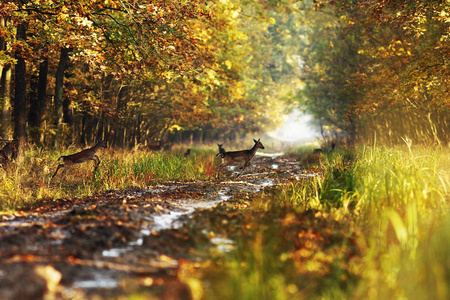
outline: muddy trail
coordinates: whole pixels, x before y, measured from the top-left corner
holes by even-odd
[[[45,203],[40,207],[0,216],[0,299],[39,299],[43,298],[68,299],[116,298],[144,290],[150,291],[157,299],[191,299],[189,287],[179,279],[179,273],[185,263],[194,267],[217,253],[233,251],[236,236],[232,229],[242,223],[241,216],[236,213],[229,213],[229,208],[244,209],[252,198],[266,189],[294,177],[314,176],[302,171],[301,166],[292,159],[280,156],[257,156],[243,175],[235,179],[233,175],[240,169],[232,165],[219,181],[171,182],[145,188],[106,192],[89,198],[60,199]]]

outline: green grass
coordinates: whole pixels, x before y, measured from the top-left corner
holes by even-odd
[[[366,227],[367,237],[361,242],[365,250],[365,259],[369,262],[362,276],[363,280],[361,296],[392,299],[404,298],[413,299],[446,299],[450,294],[450,263],[447,256],[441,254],[450,252],[450,230],[448,220],[450,193],[450,152],[448,148],[437,149],[418,147],[412,148],[392,149],[381,147],[362,148],[357,161],[356,168],[359,179],[356,190],[357,196],[357,204],[355,210],[356,218],[362,228]],[[381,290],[379,286],[386,287]]]
[[[57,159],[62,155],[76,152],[82,149],[72,148],[56,151],[48,151],[36,148],[27,148],[21,161],[12,161],[9,165],[7,170],[0,169],[0,211],[9,212],[29,206],[39,205],[42,200],[88,196],[100,193],[106,190],[148,186],[167,181],[209,179],[214,176],[214,155],[215,147],[203,147],[192,149],[191,155],[187,158],[177,152],[151,152],[135,149],[131,150],[101,149],[98,154],[101,163],[97,171],[93,172],[94,162],[88,162],[74,166],[66,173],[65,177],[61,181],[62,169],[52,181],[51,178],[58,164]]]
[[[213,280],[211,294],[221,299],[295,299],[311,298],[334,299],[447,299],[450,295],[450,224],[449,217],[450,183],[450,148],[407,147],[390,148],[373,146],[359,148],[355,151],[340,150],[313,157],[308,150],[297,155],[306,168],[323,171],[321,176],[300,179],[273,189],[254,200],[245,217],[254,231],[238,242],[236,251],[226,256],[223,262],[213,266],[213,271],[222,274]]]
[[[380,146],[362,147],[353,151],[341,150],[313,156],[309,148],[290,155],[297,157],[304,168],[321,175],[297,180],[268,190],[252,202],[249,208],[242,211],[245,223],[241,227],[241,237],[237,240],[236,250],[213,262],[210,268],[204,269],[205,294],[218,299],[295,299],[301,298],[346,299],[448,299],[450,295],[450,229],[449,212],[450,190],[450,148],[408,146],[389,148]],[[38,204],[42,200],[98,194],[106,190],[142,187],[168,181],[213,179],[216,147],[193,148],[189,158],[183,158],[184,147],[173,153],[150,153],[136,149],[131,151],[108,149],[99,151],[99,156],[102,161],[98,171],[93,173],[93,163],[87,163],[74,167],[59,184],[60,174],[51,182],[50,178],[57,165],[56,159],[61,155],[75,152],[80,149],[67,149],[55,152],[32,148],[26,151],[23,161],[12,163],[7,171],[0,170],[0,210],[9,211]]]

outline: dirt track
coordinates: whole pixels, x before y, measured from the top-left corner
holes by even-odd
[[[195,263],[207,259],[212,252],[233,251],[233,233],[226,231],[233,227],[219,224],[239,224],[239,214],[227,214],[229,207],[236,209],[246,206],[245,201],[251,201],[252,195],[293,176],[306,176],[294,161],[283,157],[254,157],[252,164],[237,181],[233,179],[233,167],[222,181],[184,182],[170,182],[163,185],[131,190],[110,191],[94,197],[56,200],[34,209],[0,216],[0,299],[41,299],[45,294],[59,298],[110,298],[147,289],[158,298],[191,299],[189,288],[179,278],[180,269],[185,262]],[[214,223],[201,221],[205,214],[214,215]],[[211,230],[216,232],[212,237]]]

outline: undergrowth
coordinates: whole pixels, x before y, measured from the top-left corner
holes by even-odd
[[[62,155],[72,154],[81,150],[73,147],[57,151],[48,151],[37,148],[29,148],[25,150],[23,159],[10,162],[6,170],[0,168],[0,211],[8,212],[39,204],[40,201],[61,198],[68,198],[93,195],[112,189],[123,189],[137,187],[143,187],[167,181],[208,179],[214,176],[214,160],[215,148],[211,146],[193,149],[188,157],[184,157],[183,151],[171,152],[151,152],[136,149],[130,150],[108,149],[101,149],[98,153],[101,163],[98,169],[94,173],[94,162],[88,162],[73,166],[68,170],[62,179],[62,168],[55,177],[51,178],[58,164],[57,159]]]
[[[288,183],[267,190],[251,202],[250,207],[242,211],[245,222],[241,228],[244,235],[236,243],[236,249],[204,270],[204,282],[210,281],[206,295],[219,299],[294,299],[312,298],[333,299],[448,299],[450,295],[450,222],[448,216],[450,193],[450,149],[407,145],[403,147],[389,148],[380,146],[362,147],[352,150],[342,149],[316,154],[309,149],[295,155],[304,169],[317,176],[300,176]],[[7,171],[0,170],[0,210],[8,211],[32,205],[40,200],[90,195],[113,189],[121,189],[146,186],[168,181],[209,179],[214,176],[214,147],[209,149],[193,149],[190,156],[185,159],[181,150],[176,153],[153,153],[137,150],[101,150],[99,156],[102,161],[98,171],[94,172],[92,162],[73,167],[60,182],[60,175],[50,179],[57,165],[56,159],[62,154],[72,153],[79,149],[51,152],[40,149],[28,149],[22,161],[10,164]]]
[[[304,167],[322,175],[311,177],[303,177],[267,191],[253,201],[244,219],[253,220],[255,224],[246,226],[254,229],[254,233],[237,242],[237,250],[227,255],[223,263],[214,266],[214,271],[226,275],[214,282],[211,294],[220,299],[300,299],[308,298],[339,299],[447,299],[450,295],[450,223],[448,216],[450,193],[450,150],[445,148],[412,147],[408,146],[395,148],[377,147],[363,147],[350,151],[346,149],[314,155],[307,151],[297,157]]]

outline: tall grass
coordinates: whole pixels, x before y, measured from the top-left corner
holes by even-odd
[[[448,219],[450,192],[450,150],[408,146],[400,149],[392,149],[381,147],[366,147],[361,150],[356,166],[358,176],[356,213],[360,224],[364,227],[368,237],[360,242],[364,246],[366,259],[368,263],[362,275],[363,279],[358,295],[371,298],[446,299],[450,296],[450,262],[444,253],[450,253],[450,229]]]
[[[338,298],[371,299],[448,299],[450,295],[450,223],[449,219],[450,181],[450,149],[406,146],[396,148],[376,147],[363,147],[353,151],[341,150],[314,157],[309,154],[298,159],[310,165],[304,167],[323,171],[320,176],[304,177],[264,194],[253,202],[253,210],[278,221],[272,222],[264,218],[253,237],[238,245],[237,251],[227,259],[223,271],[226,276],[220,279],[222,288],[229,287],[226,293],[215,292],[227,299],[268,299],[315,298],[334,299]],[[330,243],[318,248],[306,244],[298,251],[298,237],[303,236],[303,232],[317,232],[317,237],[325,237]],[[288,230],[301,231],[297,235],[291,235],[291,245],[281,238],[291,223],[299,224]],[[302,223],[309,218],[310,226],[302,231]],[[306,255],[308,259],[299,263],[297,255]],[[318,279],[316,267],[325,272]],[[306,280],[310,285],[301,285]],[[318,239],[312,239],[310,245]]]
[[[361,298],[378,299],[447,299],[450,295],[450,262],[448,254],[450,250],[450,224],[448,220],[450,199],[450,149],[407,145],[399,148],[374,147],[362,147],[355,153],[329,153],[323,161],[324,176],[293,183],[283,191],[283,197],[305,209],[327,209],[335,214],[344,213],[351,216],[352,221],[358,226],[357,231],[361,233],[358,242],[363,251],[364,263],[361,267],[361,283],[354,295]]]
[[[63,168],[52,181],[51,177],[58,164],[57,159],[61,154],[74,153],[82,149],[72,148],[74,147],[56,152],[37,148],[28,148],[24,153],[24,157],[19,161],[12,161],[8,166],[7,170],[0,169],[0,211],[9,211],[19,209],[28,206],[39,205],[43,200],[47,200],[68,197],[88,196],[112,189],[123,189],[137,187],[143,187],[167,181],[184,180],[209,179],[214,175],[214,147],[204,147],[197,149],[193,149],[190,156],[186,158],[181,153],[161,152],[149,152],[137,149],[129,150],[110,149],[100,150],[98,155],[102,161],[97,171],[93,172],[94,162],[88,162],[74,166],[66,172],[65,178],[61,179]]]

